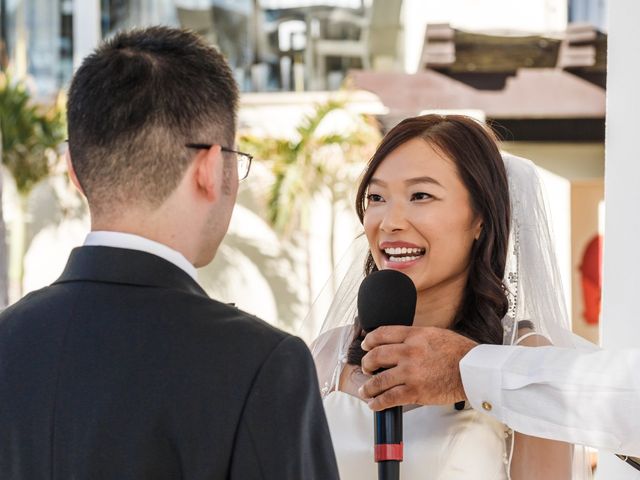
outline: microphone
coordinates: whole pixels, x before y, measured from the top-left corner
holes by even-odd
[[[359,319],[365,332],[369,332],[380,326],[387,325],[412,325],[415,313],[417,297],[416,289],[411,279],[407,275],[395,270],[383,270],[374,272],[367,276],[362,283],[359,289],[357,302]],[[387,409],[374,413],[374,458],[378,465],[378,480],[399,480],[399,464],[403,459],[402,424],[402,406]]]

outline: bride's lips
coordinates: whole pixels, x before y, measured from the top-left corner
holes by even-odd
[[[383,268],[400,270],[410,268],[421,260],[426,253],[426,248],[412,243],[399,241],[382,242],[379,246],[383,261]]]

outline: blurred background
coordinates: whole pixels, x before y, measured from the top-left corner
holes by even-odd
[[[404,117],[432,111],[470,114],[491,124],[502,139],[502,149],[535,161],[547,186],[567,299],[575,332],[598,343],[602,262],[606,60],[607,52],[607,0],[325,0],[0,0],[0,125],[2,129],[2,215],[0,257],[0,299],[5,305],[57,278],[72,247],[82,244],[89,227],[86,205],[69,184],[61,156],[65,147],[64,95],[75,67],[104,38],[123,28],[161,24],[191,28],[220,49],[228,58],[242,92],[238,147],[257,156],[249,178],[242,184],[230,231],[214,262],[199,273],[202,284],[214,298],[234,303],[280,327],[309,338],[322,319],[305,319],[316,296],[336,287],[329,277],[336,263],[349,261],[349,247],[361,231],[352,206],[358,177],[382,135]]]
[[[564,286],[574,331],[597,344],[599,335],[604,213],[605,95],[607,71],[607,0],[216,0],[0,0],[0,124],[2,159],[2,210],[0,214],[0,307],[57,279],[72,248],[81,245],[90,226],[86,205],[68,182],[62,156],[66,145],[65,92],[75,68],[98,43],[120,29],[160,24],[190,28],[226,54],[242,92],[237,145],[256,157],[249,178],[242,183],[230,230],[214,262],[199,272],[200,280],[211,296],[240,307],[309,340],[323,319],[307,317],[315,298],[329,299],[337,283],[330,278],[335,266],[349,264],[354,241],[362,231],[353,209],[357,181],[381,136],[402,118],[426,112],[464,113],[488,122],[502,138],[501,149],[534,160],[546,184]]]

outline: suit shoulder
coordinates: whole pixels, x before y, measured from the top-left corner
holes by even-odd
[[[56,287],[48,286],[29,293],[19,300],[6,308],[0,314],[0,325],[13,318],[20,318],[37,312],[43,309],[49,310],[56,304],[56,300],[63,302],[69,297],[65,295],[64,298],[59,298],[58,292],[55,291]]]
[[[260,377],[265,378],[277,378],[280,384],[282,389],[296,390],[304,384],[303,388],[307,388],[308,379],[316,379],[314,362],[310,352],[304,341],[298,337],[291,335],[287,335],[271,349],[269,353],[265,358],[260,369]],[[316,383],[312,391],[319,391]]]
[[[275,346],[285,339],[293,336],[255,316],[240,309],[231,304],[227,304],[211,298],[189,296],[184,298],[185,302],[185,311],[189,311],[194,314],[188,316],[188,321],[207,327],[216,335],[233,332],[237,335],[252,339],[253,343]]]
[[[288,356],[293,356],[301,358],[307,358],[311,359],[309,348],[303,340],[295,335],[285,334],[285,337],[280,340],[274,350],[274,354]]]

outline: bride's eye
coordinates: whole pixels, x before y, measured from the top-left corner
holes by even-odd
[[[383,200],[382,196],[378,194],[368,194],[366,198],[367,198],[368,203],[373,203],[382,202]]]
[[[425,192],[418,192],[411,195],[411,201],[429,200],[430,199],[434,198],[433,196]]]

